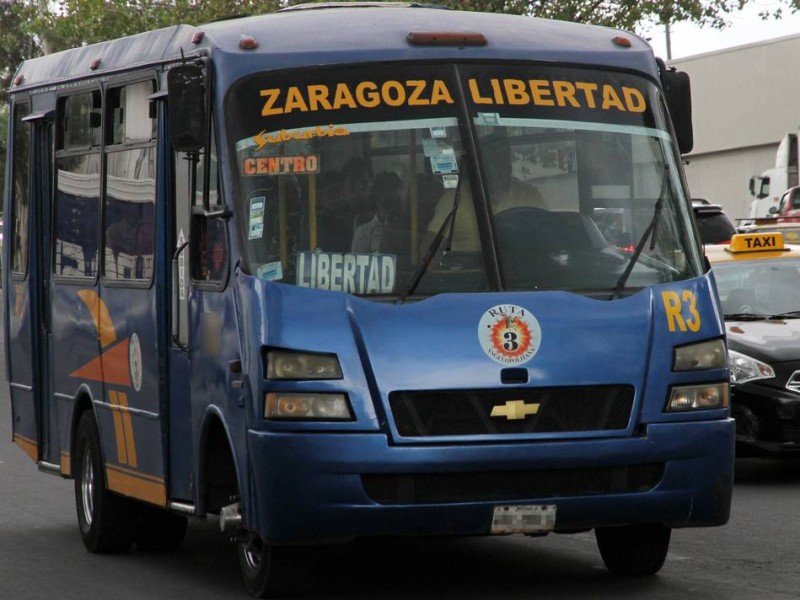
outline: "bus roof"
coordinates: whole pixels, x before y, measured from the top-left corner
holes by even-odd
[[[226,60],[225,78],[234,79],[255,68],[270,69],[380,61],[447,60],[525,60],[611,66],[657,76],[650,46],[635,34],[582,24],[512,15],[448,10],[434,5],[366,2],[299,5],[270,14],[219,21],[197,27],[180,25],[96,44],[25,61],[19,69],[11,92],[73,79],[92,78],[107,73],[178,60],[205,52],[211,55],[247,55],[248,61]],[[409,32],[480,32],[487,38],[486,46],[412,45],[406,40]],[[243,36],[250,36],[258,43],[255,49],[243,49],[239,46]],[[618,36],[626,38],[629,42],[615,43]]]

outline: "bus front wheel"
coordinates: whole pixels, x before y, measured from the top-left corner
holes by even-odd
[[[81,416],[76,433],[74,473],[74,487],[79,528],[84,544],[89,551],[96,553],[125,552],[131,547],[134,537],[134,515],[130,501],[107,490],[105,475],[101,452],[101,444],[97,425],[91,411],[86,411]]]
[[[659,524],[648,524],[601,528],[594,529],[599,551],[608,570],[615,574],[631,576],[640,576],[656,574],[662,567],[669,549],[671,529]]]
[[[289,574],[290,564],[287,548],[273,546],[265,543],[260,537],[254,534],[248,534],[248,540],[238,543],[238,552],[241,571],[245,586],[250,595],[257,598],[269,598],[289,595],[293,587]]]

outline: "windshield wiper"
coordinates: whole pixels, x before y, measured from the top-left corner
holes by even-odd
[[[455,227],[455,221],[461,195],[461,185],[463,176],[459,175],[454,194],[454,198],[452,207],[427,249],[425,254],[419,264],[407,286],[398,297],[396,303],[403,303],[408,296],[415,290],[429,267],[435,253],[442,241],[446,228],[450,227],[448,235],[447,244],[443,252],[443,256],[451,250]],[[458,173],[461,173],[461,161],[457,161]]]
[[[791,319],[800,318],[800,310],[793,310],[795,311],[790,311],[782,313],[771,315],[770,318],[779,319]]]
[[[650,250],[654,250],[656,239],[655,234],[655,230],[659,222],[665,198],[669,172],[668,165],[665,164],[659,194],[654,209],[654,213],[650,223],[643,233],[634,250],[625,270],[620,277],[614,289],[612,300],[618,298],[639,258],[648,239],[652,236]]]
[[[774,317],[765,314],[745,313],[732,313],[730,314],[724,314],[723,319],[727,321],[754,321],[767,320]]]

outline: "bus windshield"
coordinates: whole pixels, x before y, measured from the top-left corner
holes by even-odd
[[[454,67],[418,66],[383,68],[332,68],[280,74],[264,73],[239,81],[226,98],[226,130],[231,133],[237,214],[244,240],[244,269],[260,278],[305,287],[379,297],[423,296],[447,292],[477,292],[495,290],[566,290],[599,296],[697,276],[701,269],[686,196],[663,108],[654,84],[630,74],[575,68],[510,65],[498,72],[495,66],[467,65]]]

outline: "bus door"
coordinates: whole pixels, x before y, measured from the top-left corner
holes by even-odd
[[[34,461],[53,462],[47,439],[47,395],[48,391],[47,370],[38,367],[45,354],[45,343],[48,330],[41,274],[46,259],[43,245],[46,239],[43,226],[48,222],[41,211],[48,209],[49,183],[46,175],[49,149],[46,124],[43,113],[32,113],[30,102],[17,100],[13,106],[12,175],[10,202],[5,215],[5,276],[7,368],[11,394],[13,439]]]
[[[212,130],[208,147],[198,151],[176,153],[174,166],[175,180],[174,241],[171,284],[172,328],[169,375],[170,498],[191,500],[196,484],[193,471],[196,447],[195,443],[200,437],[198,414],[194,413],[213,398],[220,399],[228,392],[224,386],[226,372],[221,371],[223,361],[226,369],[230,363],[219,359],[223,348],[239,347],[236,341],[222,339],[235,335],[235,327],[222,328],[221,315],[228,314],[227,298],[223,293],[228,275],[228,256],[225,213],[219,195],[219,180],[215,137]]]
[[[104,386],[106,469],[109,489],[161,506],[167,506],[165,443],[162,427],[163,370],[166,359],[163,339],[164,325],[160,316],[163,310],[159,296],[169,272],[168,265],[156,260],[161,238],[156,216],[159,208],[157,201],[156,156],[157,119],[150,112],[150,97],[155,91],[155,79],[110,86],[105,95],[105,119],[112,125],[104,128],[106,139],[104,150],[104,192],[102,200],[100,263],[101,267],[100,304],[110,320],[110,327],[103,328],[107,339],[100,339]]]
[[[53,343],[50,358],[59,410],[62,428],[68,432],[75,398],[87,397],[92,401],[103,448],[107,485],[110,490],[160,505],[166,505],[163,442],[160,405],[161,365],[156,314],[157,271],[155,267],[156,230],[155,221],[155,120],[149,116],[149,98],[155,83],[147,81],[109,87],[102,96],[99,89],[78,92],[60,97],[56,127],[56,184],[53,217],[54,244],[50,304]]]

